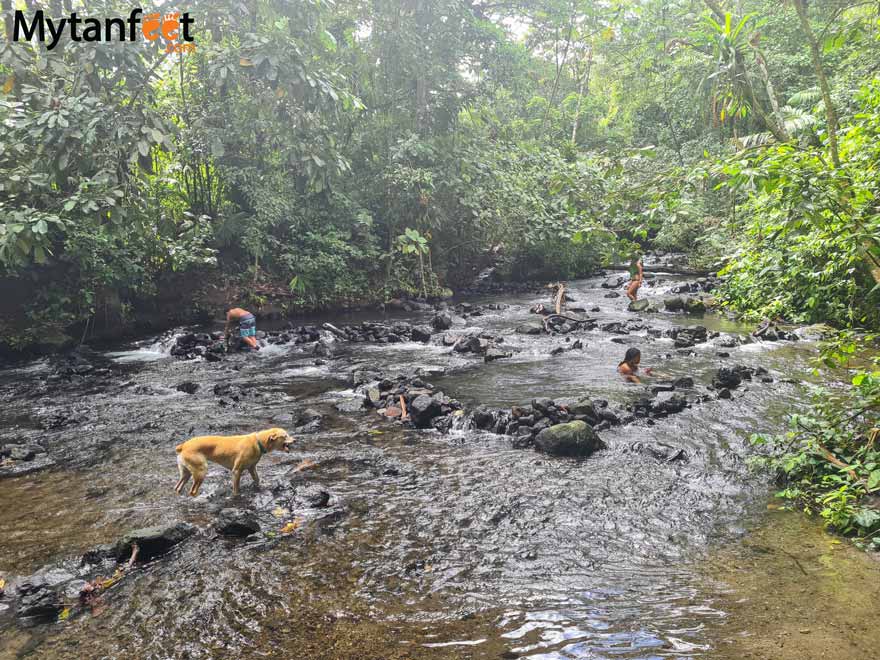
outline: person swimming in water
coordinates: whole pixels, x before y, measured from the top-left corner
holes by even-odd
[[[635,347],[629,347],[625,353],[624,360],[619,363],[617,369],[620,374],[623,375],[626,381],[634,383],[641,383],[639,376],[639,366],[641,359],[641,353],[639,349]],[[652,375],[652,369],[647,367],[642,371],[646,375]]]

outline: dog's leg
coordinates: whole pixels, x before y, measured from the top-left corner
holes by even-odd
[[[178,459],[178,465],[180,477],[179,481],[175,487],[175,491],[178,495],[182,494],[184,487],[190,478],[191,477],[191,473],[183,463],[179,457]]]
[[[260,489],[260,481],[258,475],[256,471],[256,466],[251,466],[248,470],[253,482],[256,489]]]
[[[233,495],[238,496],[240,492],[240,486],[241,472],[240,468],[236,467],[233,470]]]
[[[194,497],[197,496],[205,476],[204,473],[193,474],[193,484],[190,491],[190,495]]]

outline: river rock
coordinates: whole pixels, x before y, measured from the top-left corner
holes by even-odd
[[[500,359],[510,358],[512,354],[501,350],[496,348],[491,348],[486,351],[484,358],[484,362],[491,362]]]
[[[685,310],[688,314],[695,315],[701,315],[705,313],[706,309],[705,303],[700,298],[688,298],[685,303]]]
[[[554,456],[587,457],[599,449],[604,448],[604,444],[592,428],[586,423],[582,421],[575,421],[556,425],[540,431],[535,439],[535,447],[539,450]]]
[[[666,310],[672,312],[683,311],[686,304],[684,298],[678,296],[664,299],[664,306]]]
[[[619,275],[615,275],[607,278],[601,285],[602,288],[613,289],[621,287],[628,279],[624,276]]]
[[[447,330],[451,328],[453,324],[453,317],[447,312],[443,311],[436,314],[431,320],[431,324],[435,330],[440,331]]]
[[[412,326],[411,334],[412,340],[418,342],[426,343],[430,341],[432,335],[431,328],[425,325]]]
[[[316,508],[323,508],[327,506],[331,498],[330,493],[322,487],[315,485],[310,485],[306,486],[300,486],[296,488],[294,503],[297,507]]]
[[[517,327],[515,331],[519,334],[530,335],[538,335],[542,334],[544,330],[544,326],[542,321],[531,321]]]
[[[592,400],[588,398],[584,398],[568,406],[568,410],[571,415],[577,418],[584,418],[580,421],[584,421],[592,426],[594,426],[599,423],[600,419],[595,406]]]
[[[220,511],[218,518],[215,522],[214,526],[217,532],[225,536],[241,537],[245,537],[260,531],[260,525],[254,512],[246,510],[234,508],[227,508]]]
[[[181,392],[188,394],[195,394],[200,388],[200,384],[190,381],[184,381],[176,386],[176,389]]]
[[[730,390],[735,389],[742,383],[742,377],[734,368],[722,367],[717,372],[713,380],[713,385],[716,389],[723,390]],[[721,398],[730,398],[729,396]]]
[[[143,562],[166,553],[172,548],[196,533],[197,529],[192,525],[183,521],[169,524],[134,530],[128,533],[114,545],[114,555],[117,561],[127,561],[131,555],[133,544],[137,544],[139,548],[138,561]]]
[[[434,398],[423,393],[415,398],[410,405],[410,417],[416,427],[421,428],[427,428],[430,424],[431,419],[439,413],[439,406]]]
[[[631,302],[628,307],[628,310],[632,312],[643,312],[648,310],[651,305],[650,300],[646,298],[642,298]]]
[[[689,377],[681,377],[674,381],[674,385],[675,389],[688,389],[693,388],[695,383],[693,378]]]
[[[16,615],[21,618],[31,618],[44,620],[53,619],[62,611],[63,605],[60,594],[44,580],[35,577],[31,580],[24,581],[18,586],[17,591],[19,598],[16,608]]]

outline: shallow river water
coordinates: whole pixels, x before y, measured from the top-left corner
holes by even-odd
[[[162,558],[131,571],[103,595],[96,607],[75,610],[67,620],[23,629],[0,598],[0,656],[55,658],[629,658],[713,657],[715,641],[706,633],[727,615],[696,568],[711,549],[732,542],[766,507],[769,484],[747,467],[749,433],[784,429],[786,415],[807,399],[802,381],[815,348],[808,342],[753,343],[721,350],[711,342],[678,352],[670,341],[632,332],[623,345],[601,330],[571,334],[585,343],[584,350],[549,355],[566,338],[513,334],[539,294],[486,298],[510,307],[457,322],[457,327],[478,326],[522,350],[511,358],[487,364],[437,344],[346,344],[322,365],[300,346],[272,346],[256,355],[237,355],[218,363],[178,361],[168,355],[168,338],[153,338],[92,356],[104,372],[60,379],[53,359],[0,369],[0,427],[6,441],[41,442],[60,463],[55,468],[0,480],[0,572],[10,582],[51,565],[76,574],[83,551],[116,540],[129,529],[184,519],[204,531]],[[581,462],[512,448],[509,438],[463,428],[449,432],[403,430],[371,412],[340,414],[333,405],[353,395],[347,374],[355,367],[410,374],[418,366],[436,374],[429,380],[466,405],[512,406],[543,396],[566,402],[589,396],[621,405],[645,395],[643,387],[622,382],[615,369],[627,345],[639,343],[644,361],[668,377],[691,376],[704,388],[720,365],[743,364],[768,368],[774,383],[747,383],[729,400],[711,400],[657,422],[644,420],[600,433],[608,448]],[[233,498],[227,473],[213,465],[199,498],[175,497],[175,445],[194,434],[246,432],[283,423],[306,406],[326,415],[320,431],[300,436],[292,454],[269,453],[259,465],[264,488],[256,491],[245,476],[241,497]],[[570,294],[600,322],[634,319],[622,298],[606,299],[598,278],[572,283]],[[218,538],[209,531],[219,509],[230,505],[257,510],[263,531],[244,542]],[[747,329],[716,315],[693,318],[661,313],[642,318],[653,328],[700,324],[725,333],[747,333]],[[329,509],[299,510],[290,502],[290,485],[319,484],[333,495]],[[238,402],[222,402],[212,391],[218,382],[235,384],[253,393]],[[659,445],[685,450],[686,461],[667,462],[637,448]],[[642,290],[651,297],[663,294],[676,278]],[[194,395],[175,389],[184,380],[201,385]],[[315,469],[293,472],[304,458],[316,462]]]

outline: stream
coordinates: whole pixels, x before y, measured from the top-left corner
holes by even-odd
[[[682,350],[641,330],[623,336],[598,329],[559,336],[515,334],[513,328],[535,318],[528,310],[547,293],[496,295],[470,301],[497,304],[477,316],[456,319],[454,330],[476,325],[520,351],[492,363],[450,350],[436,334],[430,343],[340,343],[332,357],[318,361],[308,345],[281,345],[215,362],[178,360],[169,356],[173,333],[91,353],[82,374],[61,371],[62,357],[0,368],[0,421],[4,442],[36,443],[49,450],[30,463],[53,462],[48,468],[0,479],[0,575],[12,586],[18,577],[54,570],[73,604],[86,576],[79,557],[101,543],[113,543],[131,529],[185,520],[202,530],[161,558],[136,566],[87,608],[73,607],[65,620],[24,626],[7,599],[0,598],[0,656],[54,658],[527,658],[531,659],[712,657],[714,640],[708,633],[726,614],[696,568],[711,550],[731,543],[765,513],[770,483],[748,469],[750,433],[783,431],[787,415],[808,400],[802,383],[816,348],[810,341],[756,342],[721,349],[713,340]],[[370,411],[343,413],[335,406],[356,396],[348,374],[366,368],[390,374],[419,372],[466,408],[527,405],[538,396],[569,403],[588,395],[620,408],[645,395],[645,386],[625,383],[615,370],[628,345],[639,345],[644,363],[672,379],[690,375],[710,399],[661,420],[642,419],[600,432],[607,448],[580,462],[513,447],[510,438],[456,424],[450,432],[407,429]],[[306,408],[323,416],[318,429],[300,435],[291,454],[269,453],[258,465],[263,487],[257,492],[245,475],[241,496],[233,499],[229,474],[213,464],[198,498],[176,497],[175,445],[194,435],[247,433],[261,428],[291,425]],[[639,319],[658,331],[699,324],[724,336],[746,336],[749,329],[714,313],[701,317],[628,313],[626,297],[608,298],[600,277],[570,283],[569,294],[601,323]],[[729,400],[718,400],[708,387],[717,369],[734,364],[765,367],[774,382],[745,382]],[[220,509],[232,506],[255,511],[262,531],[243,540],[220,537],[210,531]],[[331,494],[326,508],[304,507],[291,493],[318,486]],[[662,275],[641,293],[659,299],[684,277]],[[668,461],[640,449],[656,445],[683,451],[684,460]],[[236,401],[213,393],[227,383],[249,393]],[[551,357],[551,349],[581,339],[585,348]],[[393,318],[424,323],[433,312],[414,311]],[[200,385],[192,395],[176,389],[184,381]],[[379,312],[333,323],[383,319]],[[293,470],[305,458],[317,463],[313,470]]]

